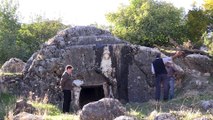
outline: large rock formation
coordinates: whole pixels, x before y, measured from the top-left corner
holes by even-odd
[[[49,101],[53,103],[60,103],[61,99],[61,92],[59,86],[60,78],[66,65],[70,64],[74,67],[74,71],[73,75],[79,75],[83,76],[84,85],[82,87],[82,94],[80,95],[80,99],[90,99],[92,95],[95,98],[90,101],[99,99],[103,97],[114,97],[125,102],[131,101],[132,102],[141,102],[146,101],[153,97],[154,88],[153,87],[154,83],[151,74],[151,70],[150,65],[155,56],[159,51],[155,49],[130,44],[113,36],[109,32],[93,27],[74,27],[62,31],[50,40],[43,44],[42,48],[29,59],[25,67],[24,72],[25,77],[23,86],[21,87],[22,93],[27,94],[31,93],[34,98],[48,98]],[[97,96],[93,95],[93,93],[98,91]],[[82,105],[87,103],[80,100]],[[90,97],[86,96],[90,93]],[[86,95],[83,95],[84,91]]]
[[[144,102],[154,97],[154,78],[151,73],[151,63],[155,58],[156,54],[161,52],[157,49],[142,46],[134,45],[115,37],[108,32],[94,27],[73,27],[62,31],[45,43],[39,51],[33,54],[31,58],[27,62],[24,69],[24,80],[18,83],[20,90],[14,91],[29,96],[32,98],[38,100],[48,101],[52,103],[61,105],[62,97],[62,93],[59,85],[60,79],[66,65],[70,64],[74,67],[73,76],[82,76],[83,85],[79,88],[74,88],[74,100],[73,100],[75,108],[81,108],[86,104],[92,101],[96,101],[104,97],[113,97],[118,99],[122,102]],[[186,72],[187,70],[194,69],[201,72],[208,72],[212,74],[212,64],[211,59],[198,55],[189,55],[185,57],[175,60],[181,72]],[[203,63],[202,61],[207,61]]]

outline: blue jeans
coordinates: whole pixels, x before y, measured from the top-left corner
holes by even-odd
[[[167,74],[159,74],[161,75],[156,75],[156,82],[155,80],[156,84],[155,82],[156,89],[155,94],[155,100],[159,101],[161,96],[161,81],[163,84],[163,91],[164,95],[163,93],[164,97],[163,95],[163,100],[166,100],[164,101],[168,100],[169,92],[169,86]]]
[[[173,77],[169,77],[169,99],[173,99],[174,97],[174,92],[175,78]]]

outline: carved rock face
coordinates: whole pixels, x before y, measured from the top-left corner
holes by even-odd
[[[110,94],[114,97],[124,101],[141,102],[146,101],[153,97],[154,93],[153,84],[153,77],[151,77],[151,68],[150,66],[156,55],[159,51],[155,49],[130,44],[113,36],[107,31],[102,30],[94,27],[74,27],[62,31],[50,40],[43,44],[42,48],[29,59],[25,67],[24,72],[24,84],[22,88],[22,93],[27,95],[31,91],[33,97],[39,99],[48,98],[49,101],[53,103],[60,103],[62,97],[61,92],[59,86],[60,78],[63,72],[66,65],[71,64],[74,68],[73,72],[73,76],[79,75],[83,76],[84,86],[96,86],[103,85],[103,87],[106,82],[108,84],[107,89],[110,88],[111,90],[111,94],[109,90],[104,92],[105,97]]]

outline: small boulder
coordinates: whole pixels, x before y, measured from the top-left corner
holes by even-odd
[[[193,120],[211,120],[211,119],[204,117],[200,117],[202,118],[196,118]]]
[[[173,115],[170,113],[162,113],[158,115],[153,119],[156,120],[177,120],[174,115]]]
[[[212,60],[207,56],[206,55],[194,54],[189,54],[191,55],[187,55],[185,58],[185,62],[186,62],[188,67],[191,69],[195,69],[195,70],[200,72],[203,73],[208,73],[206,72],[211,73],[213,72],[212,66],[213,64],[212,65]]]
[[[42,116],[34,115],[26,112],[22,112],[18,114],[13,117],[13,120],[43,120]]]
[[[120,116],[118,117],[117,117],[113,120],[137,120],[137,118],[129,116]]]
[[[14,110],[12,111],[14,112],[13,115],[16,115],[22,112],[33,113],[37,112],[36,111],[36,108],[34,107],[30,104],[23,100],[20,100],[16,102],[16,106]]]
[[[80,120],[112,120],[117,117],[123,115],[125,115],[126,110],[124,106],[116,99],[108,98],[104,98],[98,101],[89,103],[83,107],[83,108],[80,114]]]
[[[11,58],[11,59],[7,61],[2,65],[1,72],[5,72],[16,73],[21,73],[25,65],[25,63],[21,60],[17,58]]]
[[[210,101],[201,101],[200,105],[203,109],[207,111],[208,110],[213,109],[213,100],[208,100]]]

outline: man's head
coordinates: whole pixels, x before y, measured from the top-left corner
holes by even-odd
[[[156,55],[156,58],[160,58],[161,56],[160,52],[159,54],[158,52]]]
[[[69,75],[70,73],[71,75],[73,68],[71,65],[67,65],[66,67],[66,71]]]

